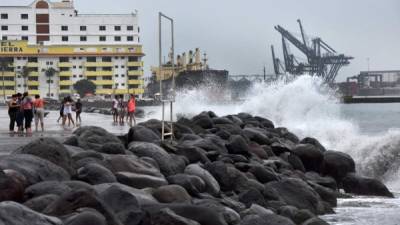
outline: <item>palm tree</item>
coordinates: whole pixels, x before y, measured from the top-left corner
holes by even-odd
[[[48,79],[48,97],[52,96],[51,95],[51,84],[52,78],[58,71],[51,67],[49,68],[48,68],[44,70],[45,74]]]
[[[32,69],[26,66],[23,66],[21,70],[20,69],[19,73],[22,77],[24,81],[24,92],[28,91],[26,90],[27,84],[27,80],[29,76],[32,71]]]
[[[6,102],[5,85],[5,73],[4,75],[6,68],[7,70],[10,66],[11,62],[8,58],[3,57],[1,58],[0,59],[0,65],[2,73],[2,85],[4,101]]]

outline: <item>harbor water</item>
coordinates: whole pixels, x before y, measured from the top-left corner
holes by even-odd
[[[316,137],[327,149],[342,151],[351,155],[356,161],[357,169],[360,174],[381,179],[397,197],[392,199],[355,196],[350,199],[340,199],[335,215],[327,215],[322,217],[331,224],[338,225],[400,225],[400,195],[395,193],[400,193],[400,104],[356,104],[348,105],[340,103],[333,90],[324,87],[319,79],[303,76],[290,83],[280,82],[270,85],[259,84],[254,87],[250,93],[243,93],[243,102],[236,104],[217,104],[212,97],[213,86],[178,93],[175,108],[175,114],[190,116],[205,110],[211,110],[220,115],[232,114],[240,112],[247,112],[269,118],[278,126],[286,127],[301,138],[308,137]],[[8,120],[6,109],[2,108],[0,112],[0,149],[4,155],[14,142],[22,144],[38,136],[52,136],[60,138],[70,135],[74,128],[64,128],[57,124],[58,112],[51,112],[46,120],[47,132],[34,134],[34,137],[11,137],[7,132],[7,124]],[[83,121],[82,126],[100,126],[115,134],[122,134],[127,132],[130,127],[126,126],[113,125],[111,116],[96,114],[82,114]],[[155,118],[160,120],[161,114],[160,107],[146,107],[145,111],[147,119]]]

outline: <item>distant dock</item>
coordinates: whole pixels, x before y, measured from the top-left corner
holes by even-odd
[[[342,98],[342,102],[346,104],[368,103],[400,103],[400,96],[345,96]]]

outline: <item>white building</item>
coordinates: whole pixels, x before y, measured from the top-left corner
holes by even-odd
[[[5,80],[5,87],[0,81],[0,95],[3,95],[2,87],[6,90],[6,95],[27,91],[31,94],[38,94],[55,98],[74,93],[73,84],[82,79],[92,80],[96,85],[96,94],[101,95],[124,94],[132,93],[138,95],[143,94],[143,56],[137,12],[130,14],[81,14],[74,8],[73,1],[65,0],[61,2],[53,2],[46,0],[36,0],[28,6],[0,6],[0,59],[11,61],[10,66],[2,76]],[[53,77],[47,77],[45,71],[49,68],[53,68],[57,71]],[[28,67],[29,74],[27,78],[22,77],[22,71]]]

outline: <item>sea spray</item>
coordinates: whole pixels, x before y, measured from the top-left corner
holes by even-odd
[[[176,115],[192,116],[206,110],[210,110],[220,115],[234,114],[241,112],[246,112],[271,119],[276,125],[285,127],[297,134],[300,138],[309,137],[315,137],[328,149],[342,151],[348,153],[354,157],[359,166],[358,170],[363,174],[385,180],[394,190],[400,190],[400,179],[398,179],[400,164],[400,130],[390,130],[385,133],[374,135],[361,133],[358,123],[345,117],[342,112],[342,106],[334,90],[323,84],[322,80],[317,77],[301,76],[288,83],[282,80],[267,84],[261,83],[255,84],[249,92],[242,94],[242,101],[235,103],[227,103],[225,99],[229,98],[230,91],[220,86],[208,85],[189,90],[182,90],[177,93],[176,101],[174,108]],[[151,118],[160,118],[161,112],[157,112]]]

